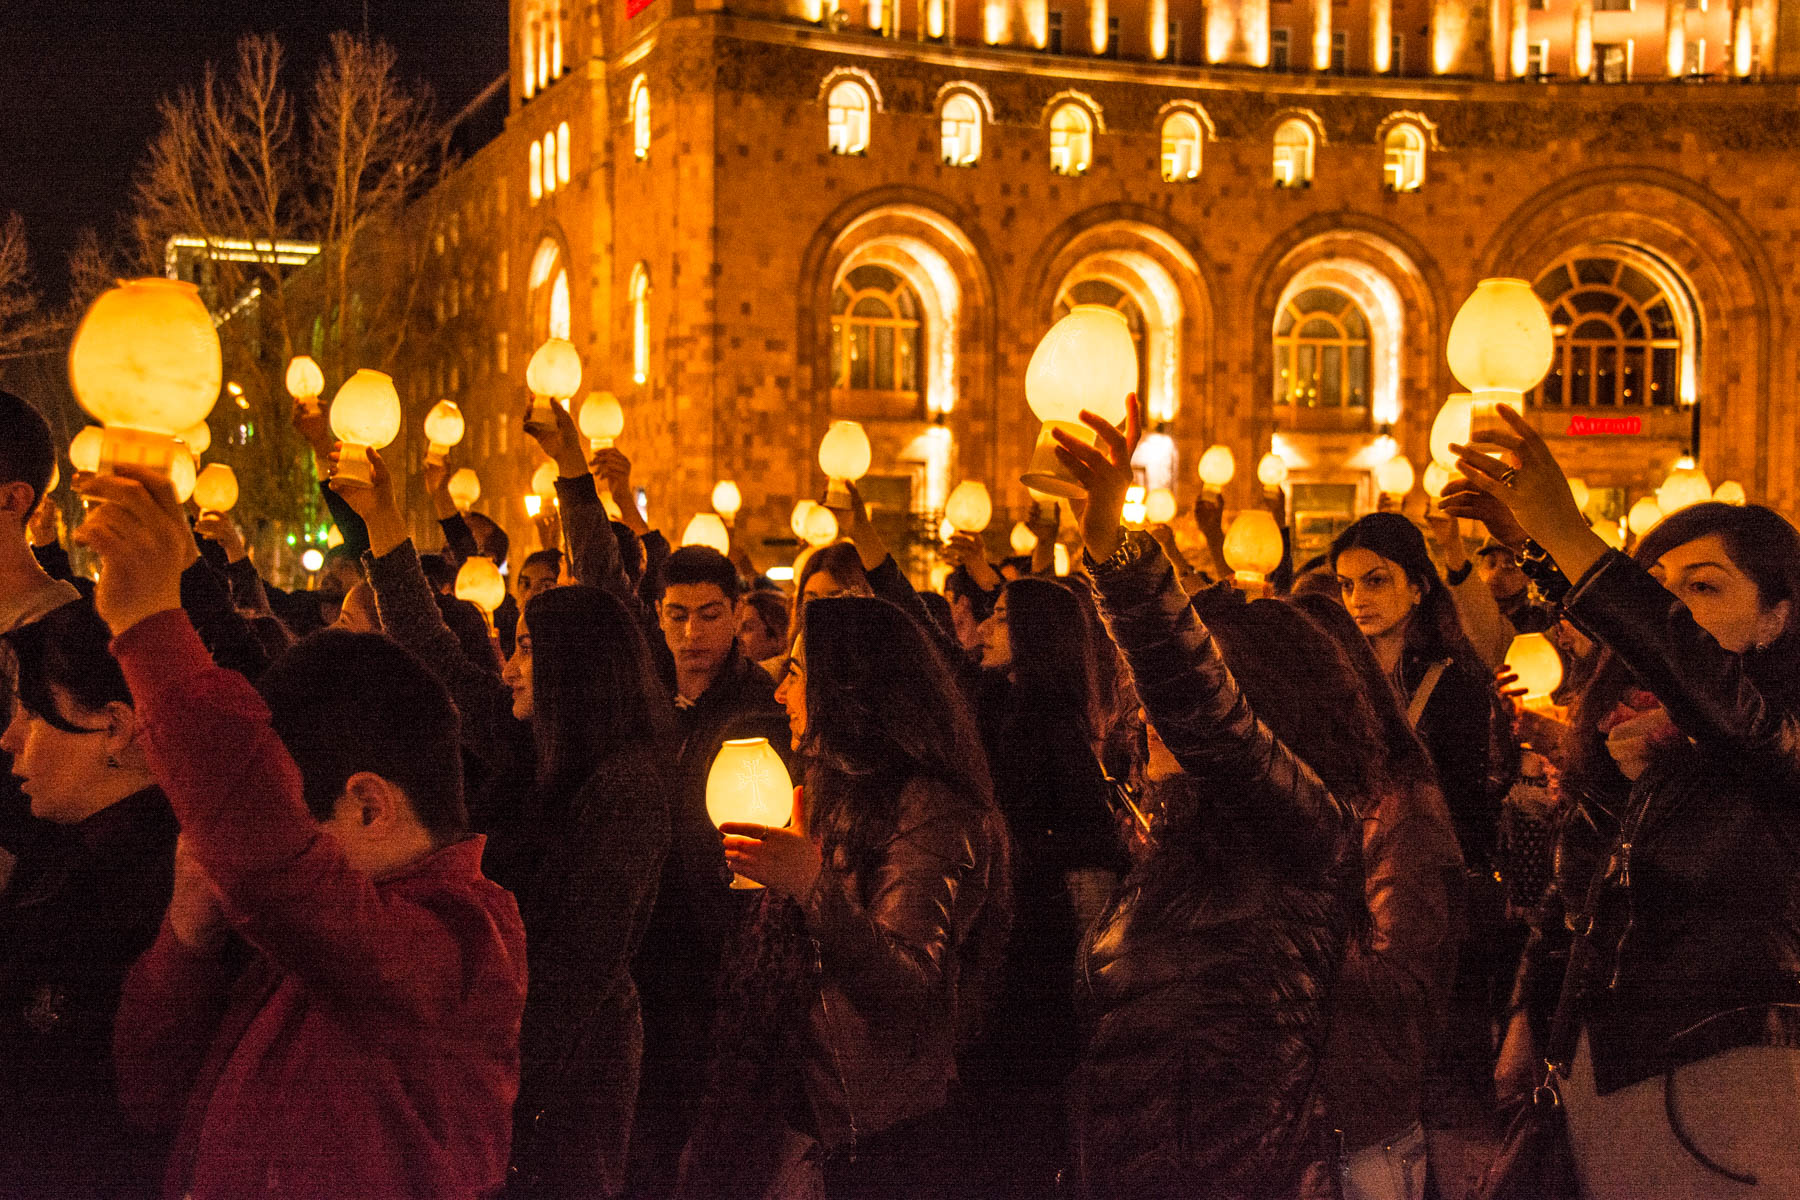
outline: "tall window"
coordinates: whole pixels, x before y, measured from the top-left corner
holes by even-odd
[[[1063,12],[1059,9],[1053,9],[1048,12],[1046,49],[1049,53],[1058,54],[1063,53]]]
[[[982,115],[979,105],[973,97],[965,93],[954,93],[945,100],[941,113],[941,148],[944,161],[953,166],[971,166],[980,160],[982,146]]]
[[[530,200],[534,203],[540,199],[543,193],[543,145],[535,139],[530,144],[528,152],[528,184]]]
[[[1533,288],[1549,310],[1557,350],[1548,376],[1531,395],[1531,402],[1554,405],[1613,407],[1665,407],[1679,403],[1683,346],[1676,306],[1683,298],[1672,294],[1643,269],[1619,259],[1583,256],[1558,263],[1539,278]]]
[[[1269,69],[1276,71],[1288,71],[1290,67],[1290,31],[1286,27],[1270,30],[1269,53]]]
[[[1594,80],[1604,83],[1622,83],[1630,81],[1631,43],[1627,42],[1622,44],[1597,44],[1593,47],[1594,57]]]
[[[528,285],[529,308],[535,345],[548,337],[572,339],[572,309],[567,261],[558,242],[552,239],[544,239],[533,257]]]
[[[651,139],[650,108],[650,97],[645,77],[640,75],[632,83],[630,92],[629,113],[632,130],[633,156],[639,161],[647,160]]]
[[[1196,179],[1200,176],[1204,133],[1200,121],[1192,112],[1178,111],[1169,115],[1163,122],[1161,141],[1161,174],[1165,182],[1184,182]]]
[[[1349,43],[1347,30],[1334,30],[1331,35],[1330,58],[1330,69],[1332,73],[1344,74],[1348,72]]]
[[[833,153],[843,155],[860,155],[866,152],[870,135],[870,116],[872,105],[870,94],[862,84],[851,80],[842,80],[833,86],[827,98],[829,147]]]
[[[920,374],[924,350],[920,304],[911,287],[897,273],[879,265],[865,265],[851,270],[833,292],[831,328],[833,411],[879,412],[884,415],[903,416],[916,414],[923,402]]]
[[[642,262],[634,267],[630,281],[629,290],[632,318],[632,357],[634,382],[640,385],[646,384],[649,377],[650,355],[650,322],[648,306],[650,284],[647,268]]]
[[[1283,122],[1277,129],[1274,140],[1273,175],[1277,187],[1309,187],[1313,179],[1315,136],[1313,130],[1304,120],[1293,118]]]
[[[1283,307],[1276,322],[1274,342],[1274,404],[1298,410],[1360,410],[1368,407],[1370,380],[1370,345],[1368,320],[1351,297],[1334,289],[1319,287],[1300,292]]]
[[[1413,124],[1402,122],[1391,127],[1384,138],[1384,182],[1387,189],[1396,192],[1417,192],[1424,182],[1426,145],[1422,131]]]
[[[1059,175],[1077,176],[1085,173],[1091,164],[1093,145],[1093,119],[1081,105],[1072,102],[1061,105],[1052,115],[1050,129],[1050,168]]]
[[[558,186],[570,183],[571,169],[570,127],[567,122],[561,122],[558,127],[555,138],[556,152],[556,173]]]

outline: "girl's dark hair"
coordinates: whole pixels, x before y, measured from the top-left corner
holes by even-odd
[[[945,577],[943,594],[947,601],[952,601],[959,597],[968,600],[977,621],[984,621],[990,616],[997,594],[984,591],[977,585],[965,566],[960,564]]]
[[[81,710],[98,713],[114,702],[132,705],[133,699],[119,665],[110,653],[110,630],[87,601],[72,601],[4,635],[16,658],[17,702],[30,714],[67,733],[83,732],[58,709],[52,687],[61,688]]]
[[[1026,577],[1006,583],[1001,591],[1008,608],[1007,621],[1012,660],[1010,671],[1013,681],[1008,702],[1011,712],[1029,722],[1051,720],[1058,729],[1073,724],[1091,744],[1098,740],[1098,726],[1095,657],[1088,620],[1073,590],[1054,580]]]
[[[1397,564],[1422,595],[1404,633],[1400,674],[1408,691],[1416,687],[1430,665],[1448,657],[1480,677],[1490,674],[1466,634],[1452,595],[1429,555],[1423,535],[1409,519],[1398,513],[1378,512],[1360,518],[1334,540],[1328,552],[1333,572],[1342,553],[1359,547]]]
[[[1676,511],[1645,534],[1631,553],[1634,561],[1647,570],[1673,549],[1703,537],[1718,534],[1733,565],[1755,584],[1760,602],[1767,607],[1789,601],[1790,615],[1783,631],[1768,647],[1743,655],[1745,671],[1764,698],[1779,711],[1800,712],[1800,535],[1788,521],[1765,506],[1706,502]],[[1629,786],[1609,754],[1598,724],[1617,706],[1634,683],[1630,670],[1602,645],[1593,679],[1577,701],[1571,720],[1576,740],[1568,781],[1572,787],[1615,794]]]
[[[889,602],[872,597],[842,596],[817,600],[802,606],[807,728],[801,749],[808,759],[806,778],[814,831],[819,834],[828,861],[841,850],[856,871],[897,832],[899,793],[913,779],[932,780],[973,805],[993,804],[988,765],[969,706],[942,659],[914,618]]]
[[[838,541],[819,548],[810,553],[795,580],[795,597],[788,638],[790,646],[801,630],[806,583],[815,575],[823,572],[853,588],[860,588],[871,595],[873,591],[855,545],[847,541]]]
[[[539,782],[547,794],[568,794],[585,783],[608,757],[623,748],[649,746],[660,754],[672,745],[671,703],[654,668],[643,632],[622,603],[609,593],[593,586],[569,585],[539,593],[530,598],[523,616],[532,644],[533,731],[538,751]]]
[[[789,627],[791,607],[786,597],[780,593],[765,589],[754,589],[744,594],[744,602],[752,608],[766,628],[773,633],[780,634]]]

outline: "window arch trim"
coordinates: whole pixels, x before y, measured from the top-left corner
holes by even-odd
[[[634,265],[629,279],[628,292],[632,325],[631,338],[633,379],[638,386],[648,384],[650,364],[650,339],[649,298],[652,289],[647,264],[641,261]]]
[[[1704,338],[1699,309],[1688,281],[1661,257],[1626,242],[1600,242],[1581,245],[1559,255],[1534,276],[1533,288],[1543,300],[1545,286],[1559,270],[1567,271],[1570,284],[1545,301],[1552,318],[1556,349],[1550,376],[1526,397],[1532,407],[1683,411],[1697,399],[1698,360]],[[1641,355],[1641,394],[1626,398],[1623,393],[1629,355]],[[1658,337],[1646,317],[1658,305],[1666,306],[1674,337]],[[1656,293],[1641,300],[1622,286],[1627,269],[1644,278]],[[1569,302],[1570,297],[1614,295],[1616,304],[1581,312]],[[1611,402],[1603,401],[1598,374],[1602,360],[1619,376],[1611,385]],[[1627,310],[1643,325],[1642,336],[1625,336],[1620,317]],[[1618,337],[1576,337],[1582,326],[1602,323]],[[1560,376],[1563,399],[1546,402],[1546,388]],[[1611,269],[1602,280],[1593,267],[1578,271],[1577,264],[1611,263]],[[1579,365],[1594,371],[1583,386],[1575,383],[1572,373]],[[1659,372],[1657,353],[1672,354],[1672,369]],[[1673,397],[1665,402],[1651,396],[1667,382]],[[1573,399],[1575,387],[1584,386],[1588,399]]]
[[[627,121],[631,132],[633,157],[638,161],[647,161],[651,142],[651,99],[646,74],[640,73],[632,81],[628,95]]]

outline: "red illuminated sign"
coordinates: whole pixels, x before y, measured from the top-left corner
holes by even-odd
[[[634,17],[648,8],[655,0],[626,0],[626,13],[628,18]]]
[[[1594,417],[1572,416],[1564,435],[1580,436],[1601,435],[1636,435],[1641,432],[1642,419],[1636,416],[1624,417]]]

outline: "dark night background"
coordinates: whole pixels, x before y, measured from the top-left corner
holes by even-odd
[[[429,84],[440,121],[453,115],[507,68],[507,0],[183,0],[0,0],[0,214],[16,209],[26,221],[34,269],[47,303],[61,304],[67,288],[66,258],[83,226],[111,236],[129,199],[132,176],[157,125],[156,100],[200,79],[209,60],[229,75],[240,35],[275,32],[285,44],[285,82],[298,99],[304,92],[332,30],[365,28],[398,51],[400,75]],[[478,143],[497,131],[505,103],[488,104],[467,137]]]

